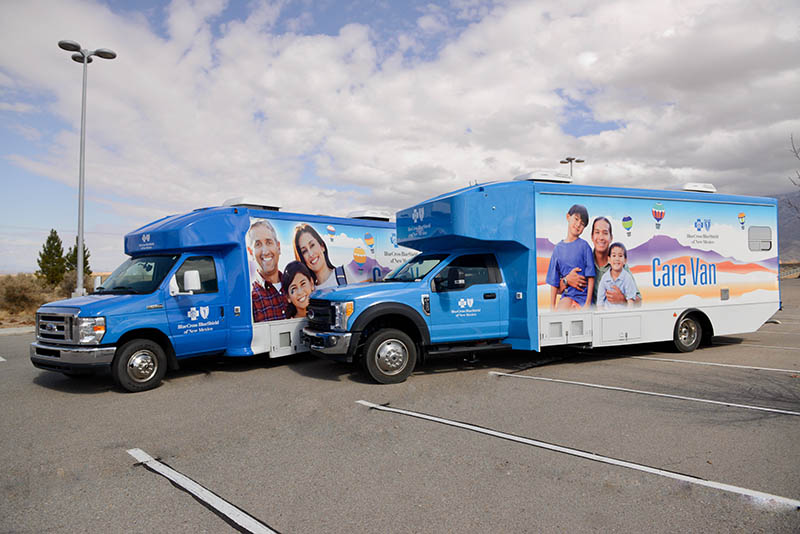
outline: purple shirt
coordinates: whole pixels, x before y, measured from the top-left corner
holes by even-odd
[[[596,273],[592,249],[585,240],[579,238],[571,242],[560,241],[554,248],[550,261],[546,279],[547,284],[559,288],[560,280],[576,267],[581,268],[580,275],[587,277],[594,277]],[[587,288],[580,290],[568,285],[561,297],[570,298],[582,306],[586,303],[587,296]]]

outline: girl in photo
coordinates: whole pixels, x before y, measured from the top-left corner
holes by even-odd
[[[315,290],[315,286],[312,274],[304,264],[298,261],[292,261],[285,267],[281,281],[281,289],[288,301],[286,314],[287,318],[297,318],[306,317],[310,294]]]
[[[308,224],[302,224],[295,227],[294,244],[295,258],[311,271],[317,289],[347,284],[343,268],[334,266],[329,259],[328,248],[319,234]]]

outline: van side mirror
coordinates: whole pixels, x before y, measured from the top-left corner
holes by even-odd
[[[102,277],[100,276],[96,276],[94,279],[93,286],[93,290],[96,291],[101,286],[102,282]]]
[[[189,270],[184,273],[184,290],[192,292],[201,290],[201,285],[199,271],[195,270]]]
[[[194,294],[194,291],[199,291],[201,287],[199,271],[195,270],[191,270],[184,273],[184,287],[185,291],[181,293],[175,273],[171,276],[169,283],[169,290],[170,296],[189,295]]]

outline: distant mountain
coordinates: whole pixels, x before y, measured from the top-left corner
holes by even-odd
[[[791,202],[800,209],[800,190],[782,195],[776,195],[774,198],[778,199],[779,213],[779,248],[781,262],[800,262],[800,212],[792,208],[788,203]]]
[[[741,263],[743,262],[732,257],[726,257],[714,251],[706,251],[679,244],[677,239],[662,235],[657,235],[641,245],[628,251],[628,260],[635,264],[651,264],[653,257],[670,258],[685,256],[691,256],[699,258],[708,263],[720,263],[724,262]],[[777,269],[777,256],[755,263],[769,269]]]
[[[649,265],[654,257],[659,257],[667,260],[684,256],[690,256],[701,259],[705,262],[719,264],[725,262],[733,264],[740,264],[744,262],[732,257],[726,257],[714,251],[700,250],[689,246],[681,245],[677,239],[662,235],[657,235],[640,245],[628,251],[628,263],[636,265]],[[536,238],[537,255],[546,257],[551,255],[555,245],[545,238]],[[772,270],[777,270],[777,256],[765,260],[753,263]]]

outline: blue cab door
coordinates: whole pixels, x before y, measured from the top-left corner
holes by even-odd
[[[507,336],[507,321],[503,322],[503,318],[506,314],[503,308],[507,306],[507,290],[493,254],[465,254],[455,258],[434,277],[430,299],[430,324],[431,342],[437,343],[484,339],[495,339]],[[463,274],[463,285],[454,281]]]
[[[215,256],[205,255],[184,257],[176,273],[179,288],[181,292],[185,292],[183,275],[186,271],[195,270],[200,272],[201,290],[188,295],[165,296],[166,302],[165,306],[171,335],[177,357],[196,354],[224,351],[227,346],[227,329],[225,311],[227,300],[222,273],[222,264]]]

